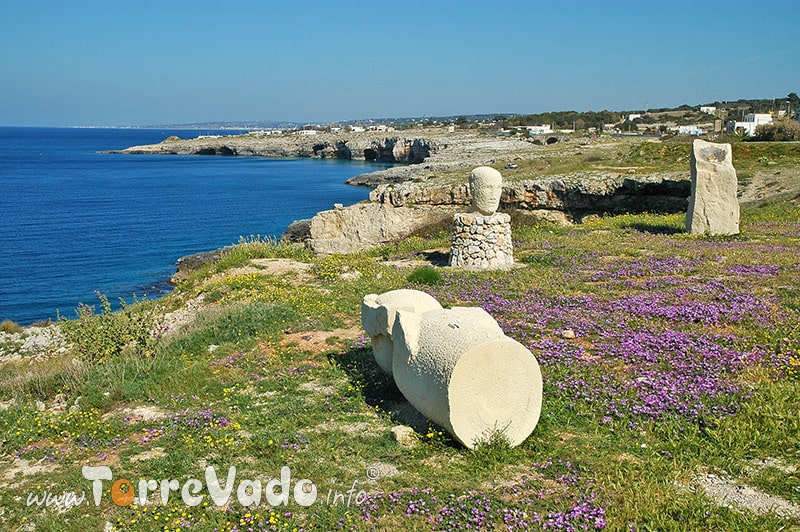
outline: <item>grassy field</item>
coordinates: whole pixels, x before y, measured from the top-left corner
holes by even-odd
[[[699,238],[684,233],[682,215],[628,215],[565,228],[514,226],[515,256],[521,267],[507,272],[469,273],[439,267],[439,276],[414,271],[450,244],[445,233],[414,237],[397,245],[355,255],[312,258],[307,252],[256,239],[245,241],[219,263],[204,268],[162,300],[138,302],[117,313],[83,307],[79,318],[61,325],[75,348],[48,356],[7,358],[0,366],[0,520],[11,530],[629,530],[800,530],[800,431],[800,209],[797,198],[743,210],[741,236]],[[389,378],[379,373],[360,327],[359,303],[364,295],[404,287],[426,290],[445,305],[480,306],[492,314],[507,334],[526,345],[542,365],[545,405],[539,425],[523,445],[510,449],[497,439],[468,452],[439,428],[417,418]],[[100,482],[99,505],[81,466],[107,466],[114,478]],[[389,430],[395,425],[420,421],[412,445],[400,445]],[[758,500],[783,501],[788,509],[771,511],[747,506]],[[726,486],[736,492],[742,506],[727,507],[721,498]],[[208,485],[208,467],[220,482],[214,498]],[[649,158],[645,144],[631,165],[643,165]],[[676,160],[688,156],[679,145],[666,147]],[[285,485],[272,489],[283,468]],[[143,487],[147,505],[137,500]]]

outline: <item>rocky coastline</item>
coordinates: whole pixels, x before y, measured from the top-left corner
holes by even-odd
[[[158,144],[130,147],[113,153],[330,158],[398,163],[390,168],[356,176],[348,180],[347,184],[373,187],[369,201],[349,206],[336,205],[333,209],[319,212],[312,219],[294,221],[282,236],[283,241],[306,245],[318,255],[355,252],[402,239],[427,227],[445,224],[472,200],[465,181],[471,169],[480,166],[495,166],[505,174],[501,209],[523,211],[527,219],[564,225],[578,222],[588,215],[616,214],[630,212],[680,212],[686,210],[690,187],[688,172],[630,173],[632,169],[584,171],[540,177],[515,171],[518,163],[531,162],[560,150],[567,156],[580,157],[586,150],[604,146],[601,140],[561,138],[558,143],[561,147],[544,146],[524,137],[494,135],[472,131],[412,130],[396,136],[380,136],[374,132],[265,135],[254,134],[188,139],[169,138]],[[192,269],[219,257],[219,251],[180,258],[174,282],[178,282]]]
[[[240,135],[199,137],[192,139],[183,139],[176,137],[170,137],[158,144],[135,146],[120,150],[110,150],[103,153],[133,154],[200,155],[235,156],[253,156],[283,158],[309,158],[361,160],[390,163],[415,164],[423,161],[436,151],[438,146],[436,140],[420,137],[405,137],[401,136],[379,137],[357,133],[345,137],[328,133],[323,133],[312,135],[270,135],[254,133]]]

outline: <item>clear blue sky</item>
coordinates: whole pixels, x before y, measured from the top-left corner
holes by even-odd
[[[789,92],[800,92],[800,4],[795,0],[618,0],[440,1],[398,2],[342,0],[306,1],[140,0],[0,0],[0,125],[129,125],[248,120],[329,121],[376,117],[435,116],[482,113],[531,113],[561,110],[628,110],[751,98],[785,97]]]

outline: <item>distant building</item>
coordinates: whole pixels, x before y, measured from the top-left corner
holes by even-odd
[[[553,131],[550,124],[542,124],[544,125],[530,126],[526,126],[529,131],[529,135],[536,135],[553,133]]]
[[[729,121],[727,125],[727,130],[729,133],[740,132],[745,133],[750,136],[754,136],[756,128],[760,125],[771,124],[772,122],[772,115],[767,113],[762,114],[752,113],[744,116],[744,121]]]
[[[302,130],[298,130],[297,134],[307,136],[313,135],[317,135],[318,131],[314,129],[306,129]]]
[[[683,125],[678,127],[678,135],[691,135],[698,136],[704,134],[705,130],[696,125]]]
[[[716,113],[717,109],[715,106],[701,106],[700,108],[700,112],[707,114],[712,115]]]
[[[352,132],[356,133],[365,132],[365,128],[360,126],[352,126],[351,129]]]
[[[642,118],[642,114],[629,114],[627,120],[632,122],[633,121],[637,119]]]

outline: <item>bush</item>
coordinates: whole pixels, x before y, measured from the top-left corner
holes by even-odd
[[[76,310],[79,318],[72,320],[62,320],[62,329],[68,341],[72,343],[79,357],[91,363],[102,362],[110,358],[126,353],[142,356],[149,356],[153,354],[158,338],[156,334],[156,315],[154,307],[142,301],[140,305],[130,306],[120,299],[122,309],[118,312],[112,312],[108,299],[105,295],[97,293],[101,303],[101,313],[96,313],[94,307],[81,303]]]
[[[771,124],[766,124],[758,126],[755,131],[754,135],[751,140],[758,141],[800,141],[800,122],[787,117],[775,118]]]
[[[428,285],[430,286],[442,283],[442,277],[440,272],[435,268],[424,266],[416,269],[410,274],[406,278],[409,282],[417,284]]]
[[[12,334],[21,332],[23,329],[20,325],[10,320],[3,320],[0,324],[0,332],[3,332]]]

